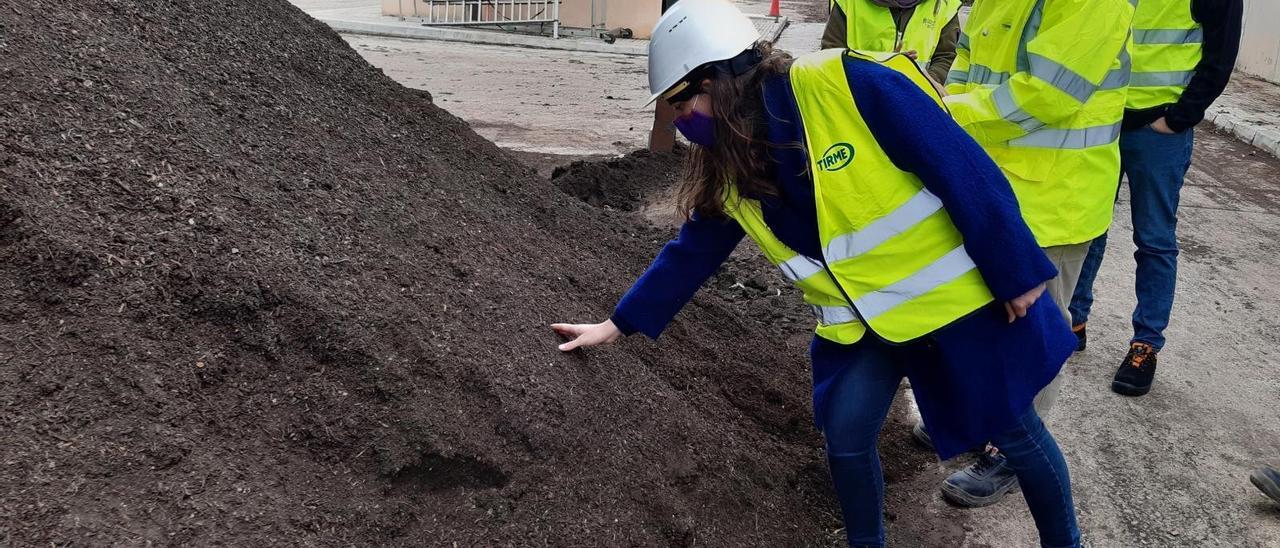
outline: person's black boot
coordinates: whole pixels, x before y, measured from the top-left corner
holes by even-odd
[[[1280,504],[1280,470],[1267,466],[1253,472],[1250,477],[1251,481],[1256,487],[1273,500]]]
[[[1139,342],[1133,342],[1129,351],[1116,373],[1112,385],[1112,390],[1118,394],[1135,397],[1147,394],[1150,390],[1157,367],[1157,352],[1150,344]]]
[[[1072,330],[1077,338],[1077,345],[1075,349],[1076,352],[1085,351],[1087,344],[1087,339],[1086,324],[1084,323],[1073,325]]]

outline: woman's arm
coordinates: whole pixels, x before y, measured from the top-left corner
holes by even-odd
[[[849,83],[860,112],[880,146],[898,168],[916,175],[927,189],[938,197],[964,239],[965,247],[994,295],[1000,301],[1014,300],[1056,275],[1056,269],[1043,253],[1021,215],[1016,198],[1006,178],[974,140],[931,98],[905,76],[871,62],[849,59],[846,63]]]
[[[737,223],[727,219],[701,219],[696,217],[683,225],[678,236],[666,245],[648,268],[621,299],[609,321],[598,324],[555,324],[551,327],[561,334],[575,339],[560,346],[566,351],[579,347],[610,342],[621,334],[628,335],[637,331],[656,339],[678,312],[692,297],[705,281],[712,276],[745,235]]]

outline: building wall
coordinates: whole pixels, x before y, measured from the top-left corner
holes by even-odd
[[[621,27],[632,28],[635,38],[648,38],[660,15],[661,9],[661,0],[595,0],[596,22],[601,24],[607,29]],[[562,25],[571,27],[592,28],[592,0],[562,0],[560,7],[560,17]],[[420,15],[427,13],[426,4],[421,0],[382,0],[382,11],[383,15],[406,16],[413,16],[416,1]]]
[[[1237,64],[1237,70],[1280,84],[1280,3],[1275,0],[1245,0],[1244,26],[1240,52]]]
[[[604,28],[626,27],[632,29],[635,37],[648,39],[661,14],[661,0],[595,0],[596,18],[598,24],[603,17]],[[564,26],[587,28],[591,27],[592,0],[563,0],[561,7],[561,21]]]

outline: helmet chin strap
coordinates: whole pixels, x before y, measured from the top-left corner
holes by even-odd
[[[763,60],[763,55],[757,44],[744,51],[738,55],[730,59],[712,64],[716,71],[723,72],[735,77],[744,74],[752,69]]]

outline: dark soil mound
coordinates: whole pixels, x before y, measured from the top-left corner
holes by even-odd
[[[591,205],[633,212],[653,200],[657,193],[671,188],[678,179],[687,148],[678,144],[672,153],[655,153],[642,149],[621,157],[602,161],[576,161],[567,166],[556,168],[552,174],[552,181],[557,187]]]
[[[282,0],[104,0],[78,3],[0,0],[0,300],[0,495],[3,536],[14,545],[580,545],[801,546],[827,543],[838,526],[808,408],[809,380],[803,356],[807,326],[777,329],[737,313],[737,298],[715,289],[696,298],[658,346],[634,338],[614,347],[562,356],[546,323],[602,319],[667,236],[628,215],[587,206],[520,165],[419,93],[402,88],[362,61],[337,35]]]

